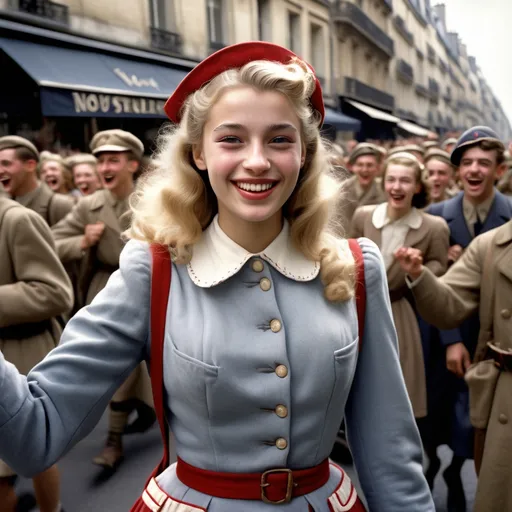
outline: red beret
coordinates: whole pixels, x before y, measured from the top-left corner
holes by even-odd
[[[180,111],[188,96],[199,89],[206,83],[226,70],[240,68],[250,62],[258,60],[267,60],[287,64],[298,55],[283,47],[267,42],[256,41],[240,43],[226,47],[214,53],[201,62],[192,70],[186,76],[181,82],[167,101],[164,108],[165,112],[172,122],[179,123],[180,119]],[[325,112],[321,87],[319,80],[315,75],[316,87],[311,97],[311,105],[320,113],[322,124],[325,116]],[[310,69],[314,72],[313,67],[307,64]]]

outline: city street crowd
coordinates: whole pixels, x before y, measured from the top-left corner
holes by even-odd
[[[432,491],[440,465],[437,449],[446,444],[454,454],[443,476],[448,488],[447,511],[462,512],[467,508],[460,470],[467,459],[473,460],[479,477],[474,511],[512,511],[512,403],[510,396],[512,382],[512,148],[489,127],[476,126],[444,138],[350,141],[343,143],[326,143],[328,172],[340,189],[330,223],[331,232],[339,238],[368,239],[378,247],[387,280],[384,308],[389,306],[398,342],[398,361],[422,446],[425,480]],[[139,204],[131,199],[167,154],[163,153],[144,165],[144,146],[136,136],[119,128],[95,133],[88,153],[65,155],[40,150],[30,141],[14,134],[0,138],[0,352],[24,376],[57,347],[75,342],[60,339],[64,328],[71,340],[80,335],[90,322],[116,331],[119,338],[130,337],[128,313],[134,318],[143,315],[145,297],[110,326],[103,316],[111,305],[117,312],[115,298],[129,300],[120,280],[135,280],[128,293],[138,294],[137,268],[126,242]],[[93,463],[114,472],[123,461],[123,436],[146,431],[158,421],[147,364],[143,360],[122,376],[122,384],[90,408],[100,415],[108,404],[109,421],[103,450],[92,458]],[[38,509],[42,512],[61,511],[57,463],[40,471],[37,464],[21,464],[33,478],[34,495],[15,495],[16,472],[7,462],[0,461],[0,512]],[[222,290],[207,296],[214,303],[198,301],[183,280],[183,275],[173,267],[173,278],[198,315],[212,315],[223,301]],[[49,415],[60,406],[45,398],[38,386],[52,389],[50,372],[36,370],[28,385],[34,398]],[[209,285],[204,262],[193,275],[195,286],[216,290],[216,282],[230,283],[217,272]],[[269,258],[255,259],[262,248],[241,259],[253,266],[239,272],[265,273]],[[361,450],[347,418],[347,450],[353,448],[356,469],[364,474],[365,468],[357,465]],[[217,403],[220,399],[190,382],[183,378],[192,402],[205,394]],[[201,380],[207,372],[218,374],[217,386],[235,386],[219,370],[203,362]],[[70,419],[73,439],[82,437],[91,427],[85,417],[82,423]],[[264,193],[273,184],[260,181],[241,190],[247,195]],[[73,377],[80,386],[93,388],[97,385],[78,369]],[[213,237],[220,227],[211,217],[201,227]],[[265,292],[280,285],[268,278],[255,283]],[[370,310],[372,301],[367,297],[367,331],[378,311]],[[287,320],[271,320],[269,329],[277,335]],[[276,405],[274,415],[286,419],[289,405]],[[32,413],[15,428],[31,432]],[[354,500],[347,509],[331,501],[330,510],[360,510]],[[307,262],[289,268],[288,272],[310,272]],[[176,421],[177,439],[193,444],[180,429],[185,429]],[[282,363],[274,370],[279,378],[286,378],[288,367]],[[285,127],[274,139],[293,138],[293,131]],[[224,246],[224,257],[237,258],[237,249]],[[7,435],[5,416],[0,413],[0,437]],[[384,422],[371,425],[374,431],[394,429]],[[285,451],[287,439],[279,436],[274,446]],[[194,154],[195,169],[202,171],[202,157]],[[188,359],[174,346],[172,359]],[[172,396],[177,409],[186,407],[179,397]],[[235,125],[236,135],[226,131],[226,139],[243,136]],[[0,391],[9,374],[0,371]],[[363,485],[370,511],[372,493]],[[361,359],[373,348],[362,344]],[[172,203],[178,197],[170,193],[162,201]],[[68,431],[56,422],[47,429]],[[180,378],[163,376],[166,386]],[[187,319],[185,306],[172,303]],[[310,316],[315,317],[316,297],[311,303]],[[208,328],[208,321],[198,320],[199,329]],[[371,403],[370,407],[381,410],[386,404]],[[343,443],[345,435],[343,423],[338,436]],[[180,267],[181,246],[174,261]],[[311,498],[309,510],[320,510]],[[91,359],[95,359],[95,344],[91,342]],[[86,349],[75,357],[88,359]],[[79,394],[76,407],[85,407]],[[295,283],[309,280],[298,275]],[[110,372],[107,364],[98,374]],[[191,506],[185,510],[208,510]],[[182,330],[172,327],[173,336]],[[30,452],[19,456],[29,460]],[[312,164],[306,159],[301,168]],[[121,345],[116,337],[110,343]]]

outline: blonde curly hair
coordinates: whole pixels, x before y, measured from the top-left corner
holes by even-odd
[[[321,140],[319,129],[320,114],[311,107],[309,99],[315,87],[314,73],[301,61],[295,58],[287,65],[266,61],[252,61],[241,68],[225,71],[188,97],[182,109],[181,123],[177,126],[166,128],[159,137],[158,148],[152,158],[149,170],[140,180],[131,199],[132,225],[125,235],[130,238],[169,246],[174,261],[179,265],[190,262],[194,245],[211,222],[218,211],[217,200],[205,173],[198,172],[192,157],[193,147],[201,144],[204,126],[211,108],[225,89],[245,85],[264,91],[276,91],[285,95],[291,103],[301,122],[303,142],[306,148],[306,155],[296,188],[283,207],[283,214],[289,223],[292,242],[308,259],[320,262],[326,298],[333,302],[345,301],[354,296],[355,265],[347,243],[335,237],[329,227],[340,186],[334,179],[328,146]]]

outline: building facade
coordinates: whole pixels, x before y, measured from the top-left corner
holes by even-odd
[[[462,130],[477,123],[488,124],[507,140],[512,139],[510,123],[476,62],[456,33],[448,31],[443,5],[432,7],[429,0],[111,0],[0,0],[0,58],[16,85],[2,84],[0,107],[0,132],[32,130],[61,132],[60,137],[75,131],[70,128],[76,117],[87,118],[86,127],[79,128],[71,144],[83,145],[96,129],[121,125],[127,129],[143,125],[149,143],[163,121],[162,103],[186,72],[202,59],[225,45],[253,40],[265,40],[288,47],[313,65],[323,86],[325,101],[331,115],[342,112],[357,119],[358,138],[386,138],[398,135],[425,135],[433,131],[441,135]],[[78,76],[78,61],[94,66],[92,52],[102,60],[93,79]],[[53,79],[32,61],[34,53],[48,58],[53,50],[55,58],[46,64],[58,78]],[[28,116],[38,105],[41,111],[37,120]],[[78,57],[74,67],[72,52]],[[47,145],[43,136],[41,146]]]

